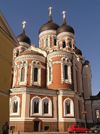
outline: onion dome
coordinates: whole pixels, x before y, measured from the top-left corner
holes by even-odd
[[[26,36],[25,31],[25,22],[26,24],[25,20],[22,24],[23,24],[23,29],[22,33],[18,36],[17,37],[18,42],[24,42],[29,44],[30,45],[31,45],[31,41],[29,37]]]
[[[80,49],[76,48],[75,51],[75,52],[77,55],[81,55],[82,57],[82,53]]]
[[[69,32],[74,34],[74,30],[71,26],[67,25],[65,17],[65,13],[67,12],[64,11],[62,12],[63,16],[63,23],[57,30],[57,35],[63,32]]]
[[[52,7],[49,7],[50,12],[49,13],[49,21],[40,27],[39,34],[44,31],[47,30],[57,30],[59,26],[59,25],[53,22],[52,19],[51,11]]]

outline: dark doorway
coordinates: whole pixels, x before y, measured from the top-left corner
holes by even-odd
[[[35,132],[39,131],[39,121],[34,121],[34,130]]]

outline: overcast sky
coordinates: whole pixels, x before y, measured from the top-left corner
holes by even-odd
[[[49,17],[49,13],[48,9],[51,5],[53,7],[52,14],[52,18],[54,22],[61,26],[63,22],[63,18],[61,12],[65,10],[67,12],[66,15],[66,21],[68,25],[72,26],[75,32],[75,36],[76,46],[81,50],[83,55],[85,59],[90,61],[91,70],[92,74],[92,94],[95,95],[100,91],[100,87],[99,82],[100,84],[100,60],[99,62],[100,54],[100,4],[100,0],[0,0],[0,9],[5,18],[6,19],[14,34],[16,36],[20,35],[22,31],[22,23],[25,19],[26,23],[27,21],[25,31],[27,36],[31,39],[31,44],[38,46],[38,33],[41,26],[48,21]]]

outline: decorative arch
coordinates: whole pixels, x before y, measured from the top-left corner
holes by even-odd
[[[27,85],[27,80],[28,66],[28,61],[26,60],[22,61],[19,63],[19,70],[18,81],[18,85]],[[24,69],[24,74],[22,73],[22,69]],[[24,76],[22,76],[22,75],[23,75]],[[23,77],[23,80],[22,78]]]
[[[33,86],[31,85],[36,85],[41,86],[41,63],[39,61],[33,60],[31,63],[31,76],[30,80],[31,78],[30,85]]]
[[[45,115],[52,116],[52,102],[50,98],[46,97],[45,96],[42,100],[42,115]]]
[[[15,97],[10,98],[10,115],[12,116],[16,116],[16,115],[20,116],[20,107],[21,101],[19,97],[17,96],[13,96]]]
[[[64,113],[64,117],[73,116],[74,116],[74,105],[73,100],[68,97],[68,98],[65,99],[63,103]]]
[[[72,83],[71,72],[71,64],[72,66],[70,59],[65,57],[62,57],[61,60],[61,82],[62,84],[66,83],[70,83],[71,84]]]
[[[31,111],[30,115],[32,116],[37,115],[41,115],[41,98],[37,96],[36,96],[32,98],[31,101]]]

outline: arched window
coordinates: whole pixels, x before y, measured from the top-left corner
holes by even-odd
[[[52,116],[52,102],[50,98],[46,97],[42,99],[42,113],[43,115],[48,114],[48,116]]]
[[[69,99],[66,103],[66,114],[70,114],[70,102]]]
[[[13,104],[13,113],[17,113],[18,107],[18,101],[15,100]]]
[[[68,66],[66,65],[64,65],[64,69],[65,79],[68,79]]]
[[[26,68],[22,67],[21,72],[21,82],[24,81],[25,75],[25,69]]]
[[[62,46],[64,49],[66,46],[66,44],[64,40]]]
[[[14,98],[10,98],[10,115],[13,116],[20,115],[20,98],[17,96],[12,97]]]
[[[70,40],[69,43],[69,47],[72,48],[72,45]]]
[[[46,47],[48,47],[48,39],[46,39]]]
[[[56,39],[54,39],[54,46],[56,46]]]
[[[36,96],[32,98],[31,101],[31,116],[35,114],[36,115],[37,114],[41,114],[41,109],[42,111],[41,106],[41,98],[37,96]]]
[[[69,98],[66,98],[63,103],[64,109],[64,117],[69,116],[74,116],[74,107],[73,100]]]
[[[37,82],[38,80],[38,68],[34,68],[34,82]]]
[[[19,50],[17,50],[16,54],[16,58],[19,54]]]
[[[34,102],[34,113],[39,113],[39,102],[35,101]]]
[[[48,102],[44,102],[44,114],[47,114],[48,112]]]

